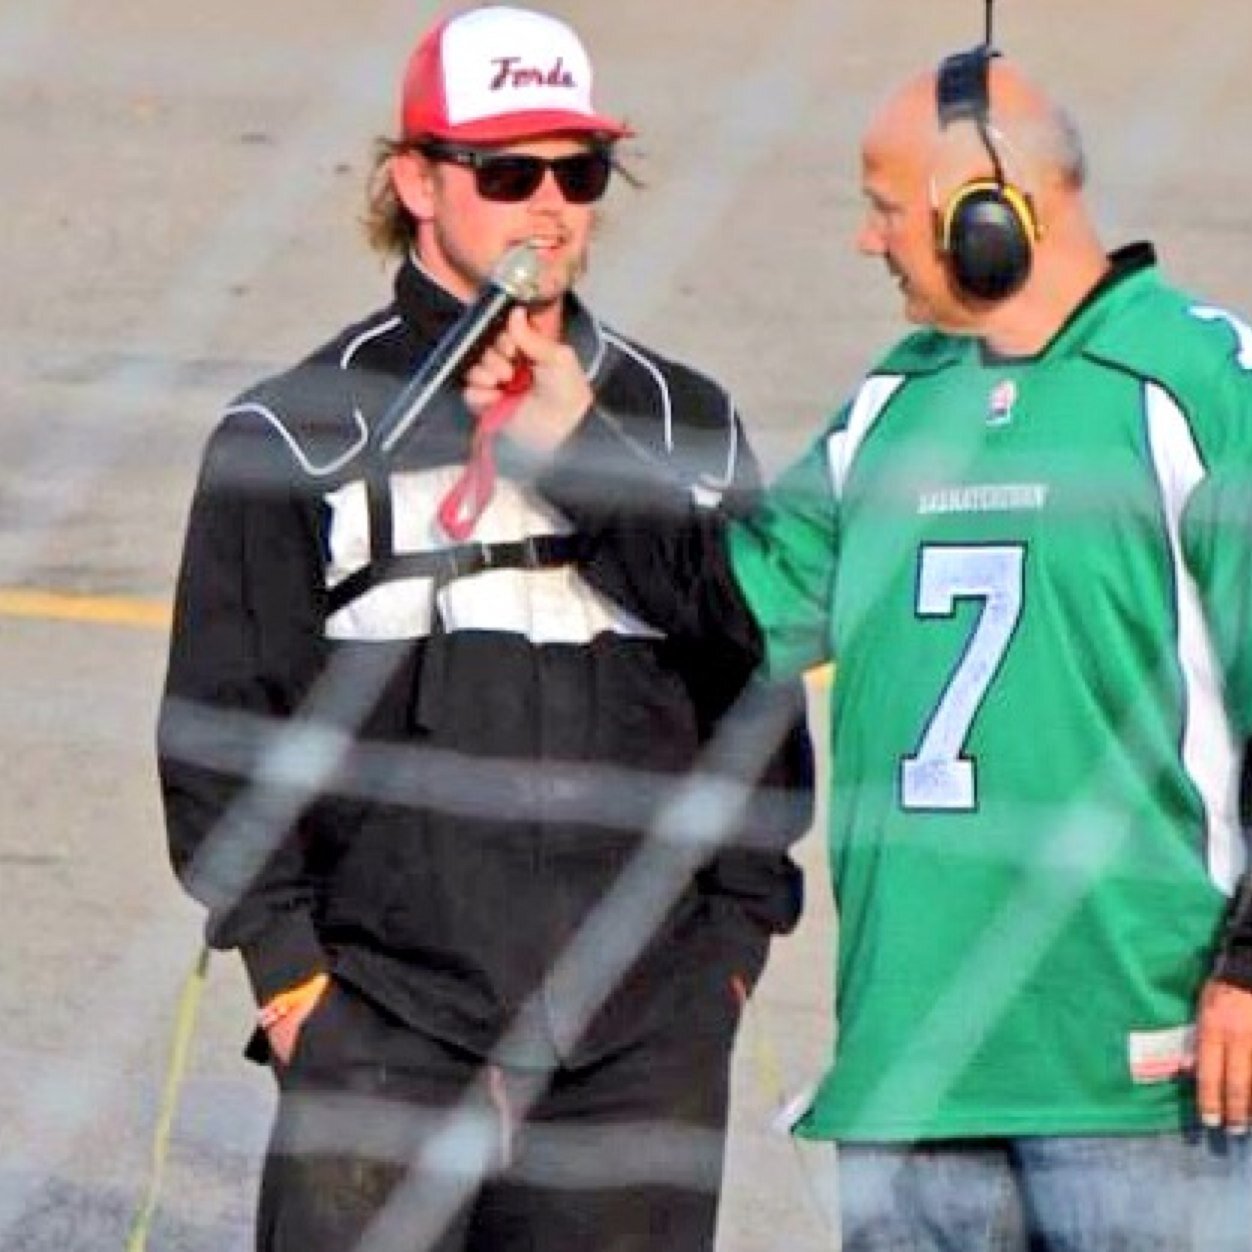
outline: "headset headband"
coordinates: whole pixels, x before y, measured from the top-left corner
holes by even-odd
[[[953,122],[970,121],[976,126],[983,145],[992,163],[996,182],[1003,186],[1006,181],[1001,160],[989,133],[989,64],[999,53],[986,43],[968,50],[952,54],[944,58],[939,67],[936,96],[940,124],[944,129]]]
[[[987,119],[989,111],[988,70],[990,59],[999,54],[983,45],[949,55],[941,63],[938,73],[937,99],[940,123],[943,127],[955,121]]]

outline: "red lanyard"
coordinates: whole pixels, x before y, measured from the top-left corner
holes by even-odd
[[[480,416],[477,421],[466,466],[439,506],[438,517],[443,530],[453,539],[463,541],[468,538],[490,501],[496,481],[494,443],[501,429],[510,421],[532,382],[533,375],[528,362],[520,359],[510,380],[502,389],[504,394],[500,400]]]

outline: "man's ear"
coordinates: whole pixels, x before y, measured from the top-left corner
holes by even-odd
[[[434,214],[432,175],[431,165],[421,154],[413,151],[403,151],[392,156],[389,165],[389,176],[399,200],[417,221],[429,220]]]

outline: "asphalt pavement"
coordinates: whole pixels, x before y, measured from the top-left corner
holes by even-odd
[[[171,4],[155,0],[13,0],[0,11],[0,775],[0,1240],[6,1252],[119,1252],[147,1181],[178,994],[199,947],[199,913],[176,889],[165,861],[152,758],[152,727],[164,660],[165,616],[200,445],[231,395],[387,299],[388,274],[365,249],[358,226],[370,140],[392,128],[394,88],[410,44],[437,6],[408,0]],[[700,365],[732,386],[771,472],[795,455],[867,364],[900,330],[896,291],[876,264],[855,256],[858,130],[890,83],[981,37],[981,0],[616,0],[555,0],[547,7],[579,25],[597,60],[601,101],[638,128],[627,159],[646,186],[613,190],[585,291],[604,318],[626,333]],[[1094,201],[1109,244],[1151,237],[1172,273],[1213,302],[1252,312],[1252,8],[1242,0],[1001,0],[998,40],[1072,107],[1088,140]],[[798,1147],[770,1126],[777,1103],[813,1078],[829,1047],[831,917],[819,833],[800,852],[810,873],[810,909],[798,934],[778,945],[741,1039],[720,1252],[828,1252],[836,1246],[818,1194],[830,1168],[824,1150]],[[268,1077],[238,1057],[251,1008],[235,962],[213,961],[175,1117],[150,1252],[243,1252],[272,1098]]]

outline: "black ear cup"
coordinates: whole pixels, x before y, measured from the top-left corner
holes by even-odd
[[[936,208],[936,242],[959,289],[974,298],[991,301],[1003,299],[1017,291],[1029,277],[1034,243],[1039,237],[1038,223],[1029,197],[1006,179],[1001,156],[993,142],[989,118],[988,63],[998,54],[987,44],[945,57],[937,73],[937,108],[941,129],[960,121],[974,125],[994,171],[994,178],[973,180],[958,188],[943,206]]]
[[[1030,274],[1033,243],[1038,234],[1029,200],[1013,186],[992,181],[976,181],[961,187],[948,201],[939,221],[939,247],[947,258],[954,280],[960,289],[975,298],[992,301],[1003,299],[1017,291]]]

